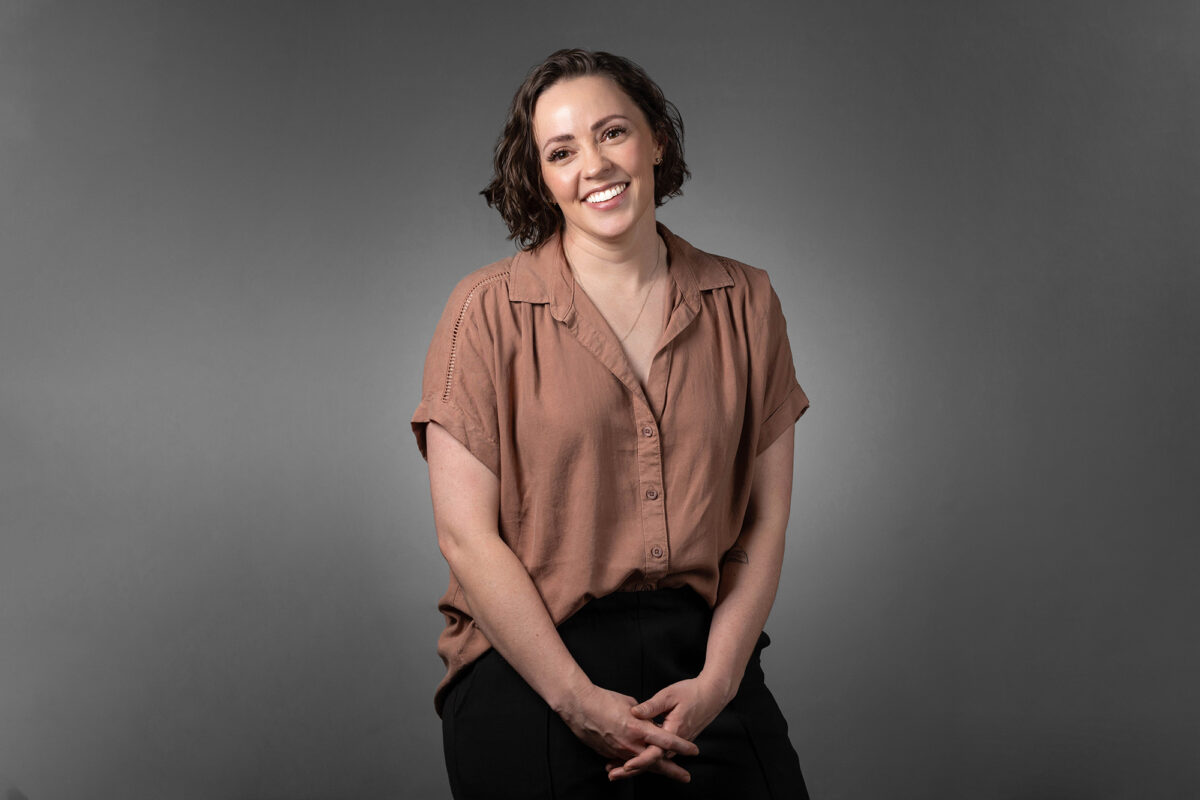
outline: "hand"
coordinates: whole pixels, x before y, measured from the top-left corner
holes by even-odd
[[[652,720],[661,715],[666,715],[661,726],[663,730],[687,740],[694,739],[713,721],[730,699],[724,691],[702,674],[696,678],[683,680],[665,687],[644,703],[632,707],[629,712],[638,719]],[[635,756],[625,761],[611,760],[606,764],[610,780],[630,777],[647,770],[661,771],[660,766],[672,763],[668,760],[681,750],[651,743]]]
[[[635,698],[590,684],[573,696],[570,703],[559,713],[563,720],[578,738],[601,755],[619,764],[650,747],[656,748],[658,752],[671,751],[691,755],[698,755],[699,747],[669,730],[658,726],[648,719],[640,719],[629,711],[637,702]],[[691,777],[685,769],[669,761],[658,761],[656,771],[685,783]]]

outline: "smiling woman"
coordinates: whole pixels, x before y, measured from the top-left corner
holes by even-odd
[[[570,236],[612,240],[636,228],[654,209],[654,165],[661,161],[662,146],[641,111],[609,78],[601,76],[586,76],[557,82],[540,96],[534,118],[533,134],[543,161],[542,177],[564,219]]]
[[[677,109],[665,97],[657,85],[636,65],[611,54],[564,50],[554,54],[532,71],[514,96],[507,121],[495,152],[495,176],[482,193],[489,204],[497,208],[519,245],[526,249],[535,248],[559,230],[563,220],[542,180],[541,159],[553,154],[540,154],[533,134],[535,110],[546,91],[561,82],[583,77],[604,77],[620,91],[625,104],[632,103],[640,113],[653,139],[661,145],[661,161],[655,164],[654,196],[656,207],[682,193],[681,186],[691,176],[683,159],[683,124]],[[559,136],[573,136],[571,131],[551,131],[544,142],[557,141]]]
[[[447,621],[437,649],[448,669],[433,698],[442,720],[448,776],[455,798],[620,798],[640,788],[656,797],[807,797],[784,717],[766,685],[759,654],[771,642],[763,629],[778,587],[790,504],[794,424],[809,406],[795,375],[782,307],[764,270],[698,250],[656,221],[655,209],[679,191],[687,176],[679,114],[640,67],[613,54],[564,49],[533,69],[517,92],[495,154],[496,175],[483,194],[505,219],[519,252],[463,277],[448,301],[426,359],[422,398],[411,423],[428,463],[438,542],[450,568],[449,587],[438,606]]]

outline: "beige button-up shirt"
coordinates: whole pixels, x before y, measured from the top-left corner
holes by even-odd
[[[667,315],[645,389],[636,377],[615,333],[574,279],[557,235],[534,251],[522,252],[473,272],[457,283],[435,331],[424,368],[422,398],[411,420],[421,455],[426,456],[425,424],[438,422],[496,475],[500,483],[499,534],[528,570],[556,626],[592,599],[614,592],[690,585],[714,607],[723,557],[741,534],[757,456],[804,413],[810,403],[796,378],[782,307],[765,271],[696,249],[659,223],[657,228],[668,249]],[[447,622],[436,647],[448,670],[435,691],[435,708],[440,716],[446,691],[464,668],[492,646],[474,622],[469,602],[452,571],[438,607]]]

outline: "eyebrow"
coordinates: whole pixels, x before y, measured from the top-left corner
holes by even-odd
[[[603,118],[592,124],[591,129],[594,132],[609,122],[615,119],[629,119],[622,114],[612,114]],[[543,148],[551,144],[563,141],[570,141],[575,139],[573,134],[568,133],[558,135],[550,138],[543,144]]]

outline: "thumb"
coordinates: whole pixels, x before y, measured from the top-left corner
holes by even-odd
[[[668,691],[664,689],[649,699],[635,706],[631,709],[632,713],[639,718],[644,719],[653,719],[669,710],[673,705],[670,701]]]

